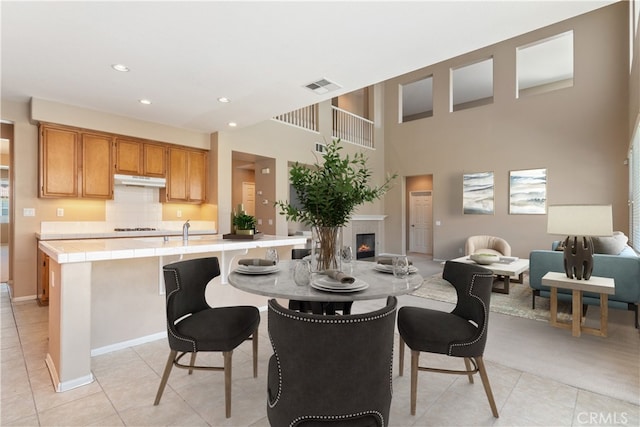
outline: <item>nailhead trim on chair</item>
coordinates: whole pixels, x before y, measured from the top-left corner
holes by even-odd
[[[294,315],[280,311],[271,306],[272,311],[279,315],[296,320],[315,323],[341,324],[356,323],[380,319],[397,312],[397,307],[393,310],[378,315],[353,319],[336,318],[332,319],[309,318],[301,316]],[[278,392],[276,397],[272,402],[268,400],[268,404],[270,408],[274,408],[280,399],[283,386],[280,359],[274,343],[270,336],[271,342],[278,367]],[[363,415],[377,415],[381,421],[382,427],[384,427],[384,420],[381,413],[377,411],[364,412],[342,416],[321,416],[322,419],[345,419]],[[390,370],[390,387],[391,393],[393,396],[393,349],[392,351]],[[298,422],[305,419],[317,418],[319,417],[304,416],[296,419],[290,425],[292,426]]]
[[[295,426],[299,422],[305,420],[312,420],[331,421],[346,420],[354,418],[369,415],[377,416],[381,423],[381,426],[384,427],[385,423],[381,413],[377,411],[365,411],[352,414],[343,415],[337,416],[332,416],[322,415],[316,416],[308,415],[299,417],[295,419],[290,423],[289,427]]]
[[[334,318],[330,318],[326,319],[322,318],[311,318],[300,316],[293,315],[279,311],[274,308],[273,312],[285,317],[301,321],[315,323],[342,324],[353,323],[357,323],[369,321],[379,319],[387,316],[395,312],[397,310],[392,310],[388,312],[369,317],[356,318],[346,319],[342,316]],[[329,317],[324,315],[314,315],[318,316]]]
[[[484,302],[477,296],[472,293],[472,292],[476,277],[489,277],[493,278],[493,275],[474,273],[472,277],[471,284],[469,290],[469,296],[470,296],[480,301],[485,315],[485,320],[482,331],[475,340],[465,343],[451,344],[449,348],[448,355],[451,356],[452,351],[454,347],[461,347],[473,345],[483,337],[486,332],[487,324],[488,326],[487,315],[487,308]]]
[[[174,338],[190,343],[191,343],[194,354],[197,350],[195,340],[189,340],[178,336],[173,333],[173,327],[176,325],[170,325],[168,322],[168,330]],[[177,286],[176,290],[173,291],[167,295],[167,299],[170,299],[173,294],[178,292],[181,289],[179,277],[176,269],[165,269],[165,271],[171,271],[174,275],[176,280]]]
[[[281,368],[280,359],[274,343],[270,335],[269,336],[276,360],[278,368],[278,391],[276,396],[273,402],[268,398],[268,404],[270,408],[275,407],[279,400],[281,396],[282,390],[282,372]]]

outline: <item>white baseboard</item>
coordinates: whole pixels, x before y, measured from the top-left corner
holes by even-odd
[[[92,373],[82,377],[77,378],[71,381],[61,382],[59,378],[58,374],[52,359],[48,352],[45,359],[46,366],[47,365],[54,388],[56,392],[63,392],[74,389],[78,387],[86,385],[92,383],[95,379]]]
[[[91,357],[96,356],[127,348],[130,347],[150,342],[162,339],[167,337],[167,331],[145,336],[138,338],[117,343],[97,348],[91,350]]]

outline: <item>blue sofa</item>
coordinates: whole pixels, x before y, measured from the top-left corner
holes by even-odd
[[[638,313],[638,306],[640,302],[640,258],[631,247],[626,246],[618,255],[594,254],[593,276],[610,277],[615,279],[615,294],[608,297],[608,305],[612,308],[633,310],[635,314],[635,327],[639,328]],[[530,286],[533,290],[532,301],[532,306],[535,310],[535,297],[550,297],[550,288],[542,285],[541,279],[548,272],[564,272],[563,257],[563,251],[547,250],[535,250],[530,253]],[[584,292],[583,297],[583,305],[600,305],[599,294]],[[558,289],[558,300],[571,301],[571,290]]]

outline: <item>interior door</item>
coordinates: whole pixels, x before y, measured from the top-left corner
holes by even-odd
[[[410,194],[410,210],[409,223],[410,227],[409,236],[409,251],[419,253],[432,254],[432,196],[431,191],[412,191]]]
[[[248,215],[255,216],[255,183],[249,182],[242,182],[242,202],[245,210]]]

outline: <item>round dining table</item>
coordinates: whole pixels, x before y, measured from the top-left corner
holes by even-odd
[[[314,288],[311,284],[299,285],[294,282],[293,275],[293,267],[299,260],[281,261],[277,264],[277,271],[267,274],[251,274],[241,273],[235,270],[228,275],[228,283],[238,289],[251,293],[270,297],[313,302],[350,302],[360,300],[367,300],[378,299],[410,293],[418,289],[423,284],[423,277],[417,272],[412,273],[404,278],[397,278],[389,272],[383,272],[381,267],[375,262],[363,261],[354,261],[347,263],[342,263],[341,271],[346,274],[355,278],[358,285],[367,284],[366,288],[357,291],[333,290],[322,290]],[[323,274],[314,272],[311,277],[311,282],[317,283],[328,277]]]

